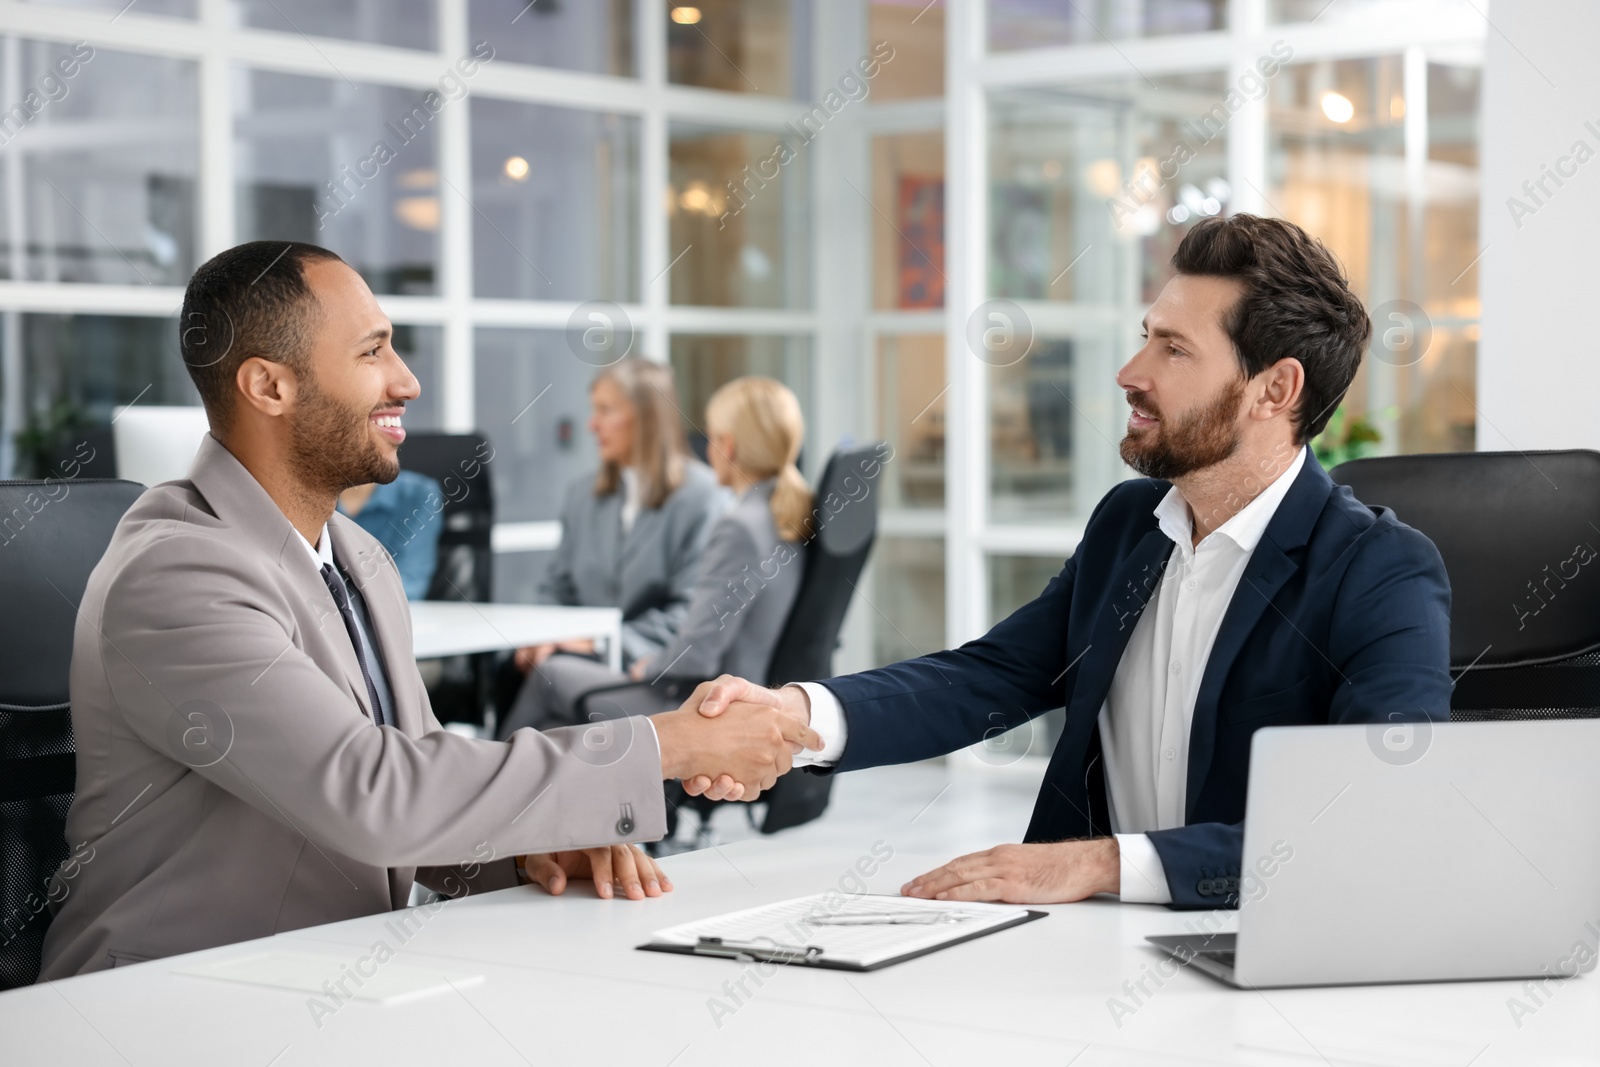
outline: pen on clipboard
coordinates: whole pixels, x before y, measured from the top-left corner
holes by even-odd
[[[801,921],[807,925],[857,926],[869,925],[937,925],[963,922],[973,917],[970,913],[962,911],[942,911],[916,912],[903,911],[899,912],[880,912],[808,917]]]
[[[775,942],[769,945],[761,945],[716,937],[701,936],[692,950],[695,954],[767,962],[792,963],[812,963],[825,952],[820,946],[784,946]]]

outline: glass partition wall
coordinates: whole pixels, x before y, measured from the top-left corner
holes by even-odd
[[[1117,456],[1126,407],[1112,377],[1137,346],[1139,317],[1165,281],[1174,246],[1200,218],[1246,210],[1305,224],[1339,256],[1375,316],[1375,345],[1341,412],[1333,454],[1472,448],[1477,317],[1478,103],[1486,6],[1461,0],[933,0],[528,3],[524,0],[142,0],[38,0],[0,7],[0,102],[43,101],[0,125],[0,475],[34,474],[59,440],[108,422],[115,404],[198,402],[177,361],[175,315],[187,274],[214,252],[248,238],[326,243],[364,274],[398,328],[397,343],[428,391],[407,419],[414,429],[479,430],[496,444],[498,598],[525,599],[554,540],[561,488],[594,463],[585,399],[597,358],[572,340],[601,312],[633,351],[674,367],[691,436],[710,390],[738,373],[772,374],[796,388],[810,423],[803,464],[813,480],[840,441],[885,439],[895,451],[879,482],[880,540],[853,604],[837,669],[854,669],[968,640],[1040,590],[1074,548],[1092,506],[1126,472]],[[1008,337],[999,355],[974,339]]]
[[[72,435],[103,432],[117,404],[198,404],[176,351],[176,313],[187,276],[210,255],[243,240],[304,240],[331,247],[364,276],[397,327],[396,344],[426,389],[407,413],[412,430],[481,431],[495,446],[497,599],[527,599],[555,539],[562,489],[594,464],[586,389],[597,368],[624,350],[674,366],[691,436],[714,386],[740,373],[773,373],[793,386],[817,422],[815,267],[825,238],[813,232],[813,157],[803,120],[813,94],[815,9],[804,0],[683,4],[638,0],[554,4],[521,0],[117,0],[36,0],[0,10],[0,109],[22,101],[0,127],[0,421],[0,477],[41,474]],[[576,342],[599,313],[627,344],[600,357]],[[819,443],[804,454],[813,477],[826,453]],[[797,151],[775,163],[780,143]]]
[[[947,237],[946,395],[940,420],[948,435],[944,476],[947,644],[971,638],[1040,591],[1073,549],[1094,503],[1127,471],[1116,456],[1127,409],[1114,373],[1138,347],[1139,320],[1170,274],[1170,256],[1188,228],[1208,216],[1246,211],[1291,219],[1321,238],[1340,259],[1374,318],[1374,346],[1320,450],[1331,463],[1353,454],[1471,449],[1474,442],[1478,176],[1477,117],[1485,23],[1481,8],[1432,0],[1304,4],[1259,0],[1118,0],[1072,5],[992,0],[981,5],[947,4]],[[993,328],[1006,323],[1032,338],[1025,354],[999,359],[975,344],[974,313]]]

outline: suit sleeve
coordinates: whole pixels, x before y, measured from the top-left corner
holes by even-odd
[[[1353,560],[1334,599],[1326,653],[1335,670],[1328,722],[1336,724],[1448,720],[1452,685],[1449,673],[1450,584],[1437,549],[1423,534],[1407,526],[1377,527]],[[1268,857],[1243,857],[1243,824],[1205,823],[1149,833],[1166,872],[1174,909],[1204,909],[1237,905],[1241,891],[1248,894],[1255,867]]]
[[[756,542],[746,526],[727,516],[713,527],[701,561],[699,574],[693,586],[688,608],[674,638],[662,651],[651,658],[652,674],[668,669],[673,677],[700,679],[713,677],[742,625],[741,610],[747,597],[759,595],[759,588],[746,589],[741,579],[747,574],[756,574],[763,561]]]
[[[823,684],[838,697],[845,714],[849,740],[835,769],[841,771],[926,759],[960,749],[1010,729],[1063,704],[1069,606],[1077,568],[1076,554],[1037,598],[1017,610],[982,637],[964,645],[862,673],[827,680]]]
[[[727,498],[714,486],[696,490],[693,499],[687,499],[675,521],[668,524],[666,554],[668,591],[663,603],[650,607],[624,622],[622,639],[625,653],[630,660],[642,656],[654,657],[675,638],[679,627],[688,613],[711,529]],[[689,488],[687,484],[677,492],[684,492]]]
[[[287,590],[275,568],[209,538],[175,535],[153,545],[107,589],[101,632],[105,672],[120,713],[137,737],[323,847],[376,866],[421,867],[482,863],[485,858],[656,839],[665,833],[658,748],[648,722],[623,719],[598,746],[586,727],[517,732],[508,743],[481,741],[436,728],[415,739],[392,727],[375,727],[361,712],[349,688],[331,679],[302,648]],[[329,611],[319,624],[340,626],[338,615]]]
[[[415,870],[415,880],[431,890],[453,899],[514,887],[522,883],[515,870],[515,855],[496,855],[485,845],[478,849],[483,855],[466,864],[420,867]],[[424,722],[424,734],[444,731],[431,708],[431,701],[419,676],[415,676]]]
[[[561,523],[561,538],[555,551],[548,562],[534,598],[534,603],[575,606],[580,603],[572,569],[573,548],[576,539],[586,536],[578,520],[577,494],[587,488],[581,483],[575,483],[569,489],[563,505]]]

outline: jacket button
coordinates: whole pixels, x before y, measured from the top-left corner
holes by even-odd
[[[1198,893],[1203,896],[1210,895],[1214,892],[1213,882],[1209,879],[1198,881],[1196,888]]]

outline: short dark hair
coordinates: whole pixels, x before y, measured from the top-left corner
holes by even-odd
[[[1359,298],[1351,290],[1341,265],[1327,248],[1297,225],[1279,219],[1239,214],[1206,219],[1195,225],[1181,241],[1171,261],[1178,274],[1230,278],[1240,281],[1245,289],[1240,299],[1223,317],[1223,327],[1234,344],[1247,379],[1286,358],[1296,358],[1304,368],[1305,380],[1301,402],[1292,419],[1298,442],[1305,443],[1320,433],[1354,378],[1370,339],[1371,321]]]
[[[301,242],[257,241],[236,246],[213,257],[195,271],[186,288],[179,324],[179,350],[215,430],[225,430],[232,421],[235,377],[242,362],[254,357],[285,364],[300,372],[308,365],[308,325],[315,298],[303,275],[306,262],[342,259],[337,254],[317,246]]]

